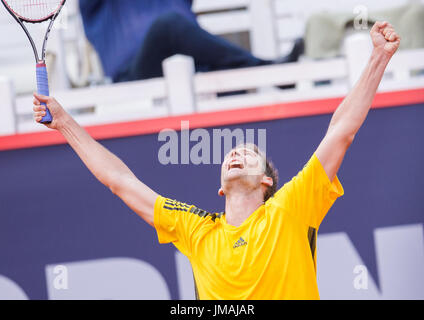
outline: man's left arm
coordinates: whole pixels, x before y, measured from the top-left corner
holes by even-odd
[[[356,134],[364,122],[369,111],[373,100],[386,68],[391,58],[398,48],[400,43],[400,38],[389,23],[385,22],[376,22],[370,32],[374,48],[372,54],[366,67],[358,82],[334,113],[325,137],[320,144],[316,151],[316,156],[320,161],[331,182],[336,176],[347,150],[353,141]]]

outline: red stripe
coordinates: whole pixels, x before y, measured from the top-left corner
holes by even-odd
[[[166,128],[169,129],[180,130],[181,126],[181,121],[189,121],[191,129],[199,128],[214,127],[244,123],[308,116],[333,113],[344,98],[340,97],[336,98],[304,101],[278,104],[214,112],[203,113],[144,120],[102,125],[89,126],[85,129],[97,140],[141,135],[157,133]],[[20,134],[0,137],[0,151],[7,150],[54,145],[66,143],[65,139],[57,131],[47,131],[34,133]],[[424,102],[424,88],[412,90],[398,91],[377,94],[373,102],[373,108],[382,108],[400,106],[405,106]]]

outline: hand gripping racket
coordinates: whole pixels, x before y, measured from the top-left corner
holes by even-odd
[[[25,32],[30,42],[33,49],[36,61],[36,73],[38,93],[42,95],[49,96],[49,90],[47,70],[45,62],[46,44],[54,22],[66,1],[67,0],[1,0],[3,4],[8,11],[16,20]],[[24,22],[31,23],[40,23],[49,20],[50,20],[44,39],[42,48],[41,57],[39,57],[35,44],[27,28],[25,27]],[[41,121],[41,123],[49,123],[53,120],[49,110],[46,110],[46,115]]]

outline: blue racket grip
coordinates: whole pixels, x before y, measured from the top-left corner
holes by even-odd
[[[44,95],[45,96],[49,96],[49,89],[48,78],[47,69],[45,63],[38,63],[36,69],[37,86],[38,90],[38,94]],[[45,124],[46,123],[51,123],[53,119],[50,112],[48,108],[46,108],[46,114],[47,115],[42,118],[41,123]],[[47,107],[45,103],[43,101],[41,104],[46,106]]]

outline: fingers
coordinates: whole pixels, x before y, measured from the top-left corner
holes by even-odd
[[[37,112],[39,113],[34,113],[34,118],[36,122],[41,122],[44,117],[46,116],[46,112]]]
[[[371,31],[372,32],[374,32],[379,33],[383,35],[386,41],[391,42],[395,42],[400,41],[400,37],[395,31],[392,25],[386,21],[377,21],[374,25]]]
[[[34,104],[33,109],[34,113],[33,116],[36,122],[41,122],[41,121],[46,114],[46,109],[47,109],[45,105],[42,105],[39,99],[44,99],[44,96],[34,93],[34,97],[33,104]]]
[[[35,112],[44,111],[46,110],[46,106],[41,104],[40,100],[37,99],[35,95],[36,95],[34,92],[34,96],[33,105],[34,103],[33,111]]]
[[[46,106],[42,105],[38,105],[34,104],[33,111],[35,112],[39,112],[46,111]]]
[[[386,40],[390,42],[393,42],[400,41],[400,37],[399,36],[393,29],[390,29],[386,31],[384,35]]]
[[[390,35],[389,40],[390,42],[394,42],[400,40],[400,37],[396,34],[398,33],[394,32]]]
[[[371,30],[371,32],[379,32],[389,24],[387,21],[376,21]]]
[[[34,118],[36,122],[41,122],[42,119],[46,116],[46,112],[44,111],[40,111],[42,112],[34,112]]]
[[[35,91],[34,93],[34,98],[41,102],[47,103],[50,99],[50,97],[49,96],[45,96],[37,93]]]
[[[54,98],[50,96],[46,96],[38,94],[39,93],[34,92],[33,94],[34,98],[34,105],[46,104],[49,108],[52,104],[53,105],[57,104],[57,102]]]
[[[387,26],[382,30],[382,34],[387,38],[389,37],[392,32],[394,32],[394,29],[392,27],[388,26]]]
[[[61,106],[53,97],[41,95],[37,93],[34,93],[33,108],[33,116],[36,122],[40,123],[42,119],[46,116],[49,110],[51,115],[53,118],[58,118],[63,117],[66,113]],[[49,124],[48,127],[53,129],[56,128]]]
[[[41,121],[46,115],[46,107],[44,105],[40,105],[34,104],[34,105],[33,109],[34,113],[33,115],[36,122],[41,122]]]
[[[394,28],[389,25],[385,27],[382,31],[382,33],[387,41],[389,41],[390,40],[392,35],[395,34]]]
[[[395,31],[393,27],[390,23],[386,23],[381,32],[384,36],[386,40],[392,42],[400,40],[400,38],[398,34]]]

